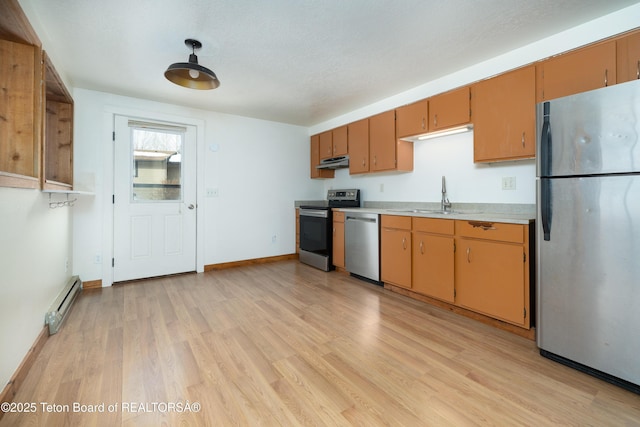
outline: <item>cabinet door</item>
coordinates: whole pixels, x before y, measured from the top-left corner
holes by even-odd
[[[392,110],[373,116],[369,118],[370,163],[370,171],[375,171],[392,170],[396,168],[396,149],[395,126],[395,111]]]
[[[456,304],[517,325],[524,325],[525,319],[525,265],[523,249],[521,245],[478,240],[458,239],[455,260],[456,292]]]
[[[616,41],[610,41],[589,47],[579,49],[573,52],[561,55],[542,62],[538,66],[538,102],[557,98],[616,84]]]
[[[434,97],[429,99],[429,130],[434,131],[465,124],[470,122],[470,87],[463,87]]]
[[[381,231],[381,277],[382,281],[406,288],[411,288],[411,232],[407,230],[384,228]]]
[[[396,110],[396,132],[397,138],[400,138],[412,136],[427,132],[428,128],[427,124],[428,120],[428,100],[424,100],[398,108]]]
[[[310,139],[310,178],[334,178],[334,170],[321,169],[317,169],[316,166],[320,164],[320,139],[319,135],[313,135]]]
[[[332,133],[332,157],[343,156],[348,155],[348,128],[346,124],[333,130]]]
[[[640,30],[624,37],[616,41],[616,48],[617,52],[616,56],[617,60],[617,83],[621,83],[633,80],[640,79]]]
[[[414,232],[412,244],[413,249],[412,270],[412,289],[416,292],[452,303],[454,302],[454,237],[434,235],[420,232]]]
[[[333,248],[332,257],[334,266],[345,268],[345,242],[344,238],[345,232],[345,226],[344,222],[333,222]]]
[[[325,159],[333,157],[333,144],[332,139],[333,141],[332,131],[328,131],[321,133],[319,137],[320,143],[319,147],[320,159]]]
[[[479,82],[474,87],[473,103],[474,107],[474,161],[476,162],[530,158],[535,157],[535,67],[531,66]]]
[[[39,165],[40,112],[37,108],[40,95],[39,91],[41,74],[37,72],[36,61],[39,50],[34,46],[0,40],[0,88],[2,88],[0,106],[0,173],[5,172],[13,174],[13,178],[0,176],[0,185],[36,188],[39,184],[38,180],[40,164]],[[28,178],[24,180],[18,179],[17,175]]]
[[[348,124],[348,139],[349,163],[349,170],[350,174],[364,173],[369,171],[369,121],[367,118]]]

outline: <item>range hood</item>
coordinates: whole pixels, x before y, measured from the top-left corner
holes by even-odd
[[[317,169],[334,169],[349,168],[349,156],[341,156],[339,157],[325,159],[321,160],[319,165],[316,166]]]

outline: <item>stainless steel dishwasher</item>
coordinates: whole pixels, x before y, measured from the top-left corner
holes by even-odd
[[[380,285],[380,260],[379,255],[380,242],[379,244],[380,226],[379,215],[373,213],[345,212],[345,264],[346,270],[356,277],[367,279]]]

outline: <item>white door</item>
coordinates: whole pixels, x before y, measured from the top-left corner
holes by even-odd
[[[146,122],[115,115],[114,184],[114,282],[186,272],[196,271],[196,134],[195,127]]]

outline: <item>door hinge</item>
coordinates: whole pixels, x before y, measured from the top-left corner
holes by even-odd
[[[457,293],[455,287],[454,290],[453,294],[454,298],[456,297]]]
[[[116,259],[112,258],[112,267],[116,266],[115,265],[115,260]]]
[[[523,318],[526,318],[527,316],[527,312],[525,307],[523,310]]]
[[[116,142],[115,141],[115,131],[113,131],[112,134],[112,141]]]
[[[112,195],[112,204],[115,204],[115,195]]]
[[[526,262],[526,253],[523,253],[523,262]]]

